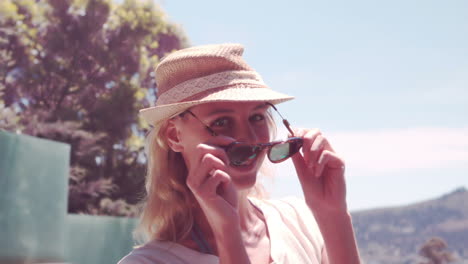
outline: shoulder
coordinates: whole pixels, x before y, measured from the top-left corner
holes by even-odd
[[[254,204],[258,206],[263,210],[267,210],[265,213],[276,215],[279,219],[279,221],[290,229],[300,232],[311,240],[315,241],[322,245],[323,239],[319,228],[314,216],[304,200],[296,197],[286,197],[286,198],[267,200],[263,200],[253,199]]]
[[[195,263],[216,263],[217,258],[211,255],[203,254],[185,247],[179,244],[167,241],[151,241],[142,246],[136,248],[118,262],[118,264],[180,264]]]
[[[324,241],[317,223],[311,211],[304,200],[294,197],[288,197],[286,198],[270,200],[261,200],[253,199],[252,202],[264,213],[269,231],[272,248],[276,248],[277,251],[284,253],[277,253],[276,259],[283,260],[278,263],[321,263],[322,259],[322,255],[324,248]]]
[[[308,221],[311,223],[315,223],[315,219],[311,211],[303,199],[291,196],[292,197],[284,197],[286,198],[267,200],[253,199],[254,204],[266,209],[274,211],[283,217],[296,219],[298,221]]]
[[[172,242],[164,242],[154,241],[146,244],[142,246],[135,248],[127,255],[118,262],[118,264],[154,264],[177,263],[184,263],[177,259],[177,258],[173,251],[173,247],[171,246]]]
[[[284,213],[292,213],[300,211],[309,210],[305,202],[301,199],[297,197],[291,196],[283,198],[279,199],[276,199],[260,200],[260,202],[267,204],[270,206],[275,208],[280,211]]]

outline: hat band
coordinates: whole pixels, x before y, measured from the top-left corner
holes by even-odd
[[[267,87],[258,73],[254,71],[225,71],[223,72],[217,73],[202,77],[186,81],[175,86],[158,96],[156,104],[157,106],[175,103],[183,101],[188,98],[194,97],[196,95],[207,91],[213,89],[221,87],[227,87],[240,84],[248,86],[250,85],[254,88],[263,87]]]

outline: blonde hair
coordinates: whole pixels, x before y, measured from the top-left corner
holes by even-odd
[[[189,234],[192,228],[194,221],[193,209],[196,200],[192,193],[186,184],[187,168],[181,153],[175,152],[168,146],[165,134],[168,125],[168,121],[166,120],[153,128],[147,135],[145,145],[145,150],[147,157],[146,193],[146,199],[142,205],[143,209],[140,217],[140,221],[134,234],[137,241],[143,243],[152,240],[158,240],[178,242],[186,238]],[[267,196],[266,192],[258,180],[254,187],[250,191],[248,195],[262,198]],[[270,111],[267,111],[267,121],[270,128],[271,139],[276,132],[276,127]]]

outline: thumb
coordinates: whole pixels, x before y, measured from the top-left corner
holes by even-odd
[[[303,157],[300,152],[298,152],[291,157],[291,158],[295,167],[296,171],[300,181],[302,181],[304,177],[308,168]]]
[[[314,169],[309,168],[300,152],[297,153],[291,157],[297,173],[302,189],[304,193],[305,197],[307,197],[308,193],[317,193],[320,187],[320,181],[323,179],[315,177],[314,176],[313,178],[312,173]]]

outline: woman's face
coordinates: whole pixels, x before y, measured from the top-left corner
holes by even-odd
[[[225,146],[231,142],[236,141],[251,143],[264,143],[270,140],[270,131],[267,111],[269,106],[261,102],[218,102],[203,104],[189,109],[199,120],[189,114],[185,114],[183,118],[178,118],[174,123],[178,130],[180,143],[183,148],[181,152],[187,164],[188,169],[196,168],[195,164],[190,163],[200,162],[201,157],[194,157],[197,146],[201,143],[213,146]],[[261,153],[251,164],[244,166],[230,166],[228,161],[224,161],[227,166],[227,172],[230,176],[235,186],[240,189],[251,188],[255,183],[257,174],[262,164],[265,157],[265,153]],[[213,136],[206,127],[206,124],[220,136]]]

